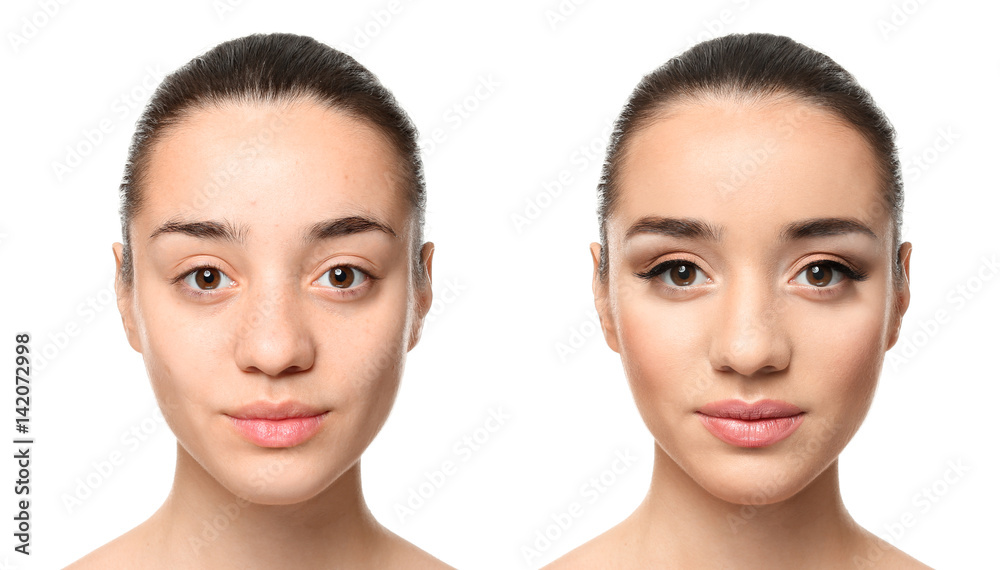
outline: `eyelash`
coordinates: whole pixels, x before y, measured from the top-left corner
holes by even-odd
[[[840,272],[848,279],[858,282],[868,279],[868,273],[860,269],[854,268],[839,262],[829,259],[822,259],[820,260],[812,261],[801,268],[796,272],[796,276],[808,267],[815,265],[827,265]],[[645,280],[651,280],[658,277],[674,267],[681,265],[693,266],[697,270],[703,271],[698,265],[684,259],[671,259],[660,263],[648,271],[635,273],[636,276]],[[814,287],[819,290],[825,289],[824,287]]]
[[[833,260],[825,259],[811,262],[801,269],[799,272],[813,265],[825,264],[830,266],[844,274],[849,279],[853,281],[865,281],[868,277],[868,273],[864,271]]]
[[[365,282],[357,287],[349,289],[338,289],[336,295],[353,297],[359,294],[367,288],[366,283],[375,281],[379,279],[360,267],[352,264],[342,264],[329,265],[319,278],[321,278],[337,267],[341,267],[354,269],[365,275]],[[175,285],[185,280],[188,276],[197,271],[208,269],[213,270],[228,276],[222,269],[215,265],[206,263],[181,272],[181,273],[170,280],[171,285]],[[182,287],[187,294],[197,297],[204,297],[216,294],[210,291],[205,291],[189,287]],[[323,287],[326,289],[337,289],[331,287]]]
[[[216,271],[227,276],[226,272],[217,266],[209,263],[205,263],[182,272],[178,275],[171,279],[170,283],[175,285],[185,280],[188,276],[197,271],[208,269]],[[183,288],[185,293],[197,297],[206,297],[215,294],[210,291],[205,291],[185,286]]]
[[[339,292],[332,294],[347,298],[352,298],[363,293],[373,285],[370,285],[379,279],[364,269],[356,265],[344,263],[339,263],[328,266],[318,279],[321,279],[328,274],[334,269],[339,267],[344,268],[348,268],[356,270],[365,276],[365,281],[360,285],[356,287],[347,289],[340,289],[333,287],[321,287],[324,289],[331,289]]]
[[[648,271],[634,274],[638,277],[647,280],[651,280],[659,276],[669,270],[680,265],[688,265],[694,267],[698,270],[702,269],[695,264],[687,260],[681,259],[672,259],[660,263]]]

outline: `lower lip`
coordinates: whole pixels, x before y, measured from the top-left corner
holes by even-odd
[[[275,420],[254,418],[246,419],[229,416],[237,432],[250,442],[262,447],[277,448],[293,447],[302,444],[314,436],[320,429],[323,420],[328,413],[324,413],[314,416],[290,418]]]
[[[700,419],[709,432],[724,442],[738,447],[751,448],[765,447],[776,443],[788,437],[802,424],[802,413],[793,416],[752,420],[714,417],[698,413]]]

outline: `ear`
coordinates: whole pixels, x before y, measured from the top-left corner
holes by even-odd
[[[129,343],[135,351],[142,353],[139,337],[136,325],[134,302],[134,284],[128,285],[122,279],[123,244],[117,242],[112,245],[116,264],[115,287],[118,308],[121,315],[124,329]]]
[[[909,264],[912,247],[911,242],[904,242],[899,249],[898,254],[903,270],[902,282],[898,288],[894,291],[894,303],[893,320],[890,324],[890,336],[888,340],[886,350],[891,349],[898,340],[900,334],[902,318],[908,308],[910,299],[909,282]]]
[[[614,352],[619,352],[619,345],[616,327],[610,311],[609,292],[609,281],[600,277],[601,244],[593,242],[590,247],[593,263],[593,275],[592,286],[596,308],[600,321],[603,334],[607,344]]]
[[[420,339],[424,322],[433,302],[432,281],[432,261],[435,245],[431,242],[427,242],[422,247],[421,252],[422,268],[424,272],[423,278],[416,285],[414,315],[410,330],[410,336],[407,351],[411,350]]]

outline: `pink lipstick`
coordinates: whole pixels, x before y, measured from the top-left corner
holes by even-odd
[[[753,448],[769,446],[790,436],[801,424],[804,412],[794,405],[778,400],[762,400],[752,403],[747,403],[736,399],[712,402],[698,409],[696,413],[708,431],[724,442],[738,447]]]
[[[261,447],[278,448],[292,447],[302,444],[317,434],[328,412],[296,402],[290,401],[274,403],[265,401],[260,401],[241,408],[235,412],[227,415],[237,432],[250,442]]]

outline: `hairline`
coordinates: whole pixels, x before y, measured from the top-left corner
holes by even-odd
[[[608,256],[607,221],[616,211],[620,197],[622,172],[634,145],[634,139],[661,121],[666,120],[688,109],[714,102],[765,108],[773,105],[797,103],[821,112],[860,137],[868,150],[869,167],[874,169],[879,181],[879,200],[889,219],[892,255],[895,256],[901,243],[900,230],[897,226],[890,195],[895,185],[893,176],[881,159],[873,142],[867,134],[836,109],[819,98],[784,87],[740,90],[737,85],[726,85],[693,88],[689,91],[655,103],[632,116],[627,129],[618,140],[616,151],[610,165],[609,176],[605,183],[604,193],[612,198],[603,202],[607,205],[601,207],[600,234],[600,244],[604,261],[599,269],[599,278],[606,282],[608,278],[610,260]],[[901,278],[899,263],[893,258],[891,262],[894,283]]]
[[[131,285],[134,272],[134,257],[131,250],[133,241],[130,234],[132,222],[143,210],[151,160],[164,141],[180,130],[198,113],[243,106],[265,108],[270,106],[285,110],[297,105],[312,103],[332,112],[341,114],[356,123],[361,128],[359,132],[368,131],[394,155],[395,174],[394,183],[403,182],[405,186],[395,190],[404,194],[402,198],[408,205],[407,226],[411,228],[411,255],[414,259],[413,277],[419,284],[424,278],[420,254],[423,244],[423,217],[419,203],[414,203],[413,197],[418,196],[423,188],[421,183],[410,170],[408,159],[387,128],[347,105],[333,101],[312,89],[302,89],[272,96],[259,93],[244,93],[205,97],[175,109],[168,116],[169,120],[164,124],[155,125],[143,144],[142,150],[137,156],[132,171],[134,178],[128,182],[134,197],[128,216],[122,216],[123,226],[123,254],[130,265],[127,269],[123,263],[122,272],[128,271],[124,280],[126,287]]]

